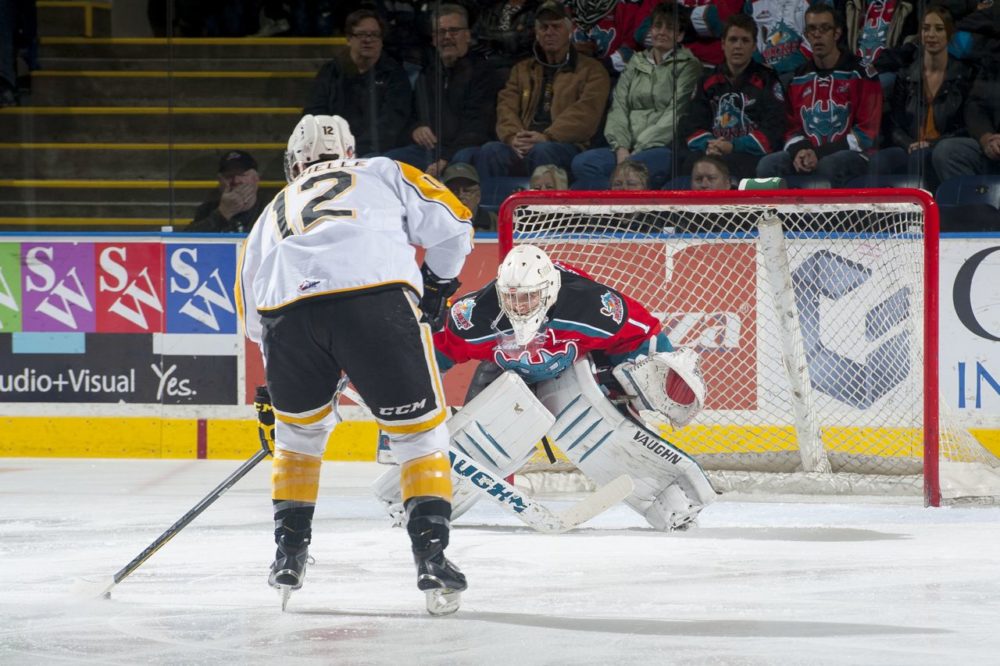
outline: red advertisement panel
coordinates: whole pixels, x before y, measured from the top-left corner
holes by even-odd
[[[96,315],[98,332],[113,333],[157,333],[164,331],[164,311],[163,265],[164,245],[159,243],[122,242],[95,244],[96,278]]]

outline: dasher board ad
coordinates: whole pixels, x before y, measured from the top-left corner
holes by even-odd
[[[149,238],[115,239],[101,236],[92,240],[37,238],[0,243],[0,393],[4,402],[215,405],[240,404],[239,384],[243,347],[233,296],[237,243],[235,238],[224,242]]]

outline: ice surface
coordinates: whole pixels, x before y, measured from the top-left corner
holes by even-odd
[[[80,579],[101,580],[118,571],[239,465],[234,461],[0,459],[0,664],[533,664],[1000,664],[1000,508],[923,509],[916,503],[722,501],[703,512],[700,528],[684,534],[657,534],[626,507],[616,508],[568,534],[548,536],[531,532],[514,518],[482,502],[455,523],[449,555],[468,574],[470,585],[458,614],[438,619],[426,614],[403,530],[391,529],[367,487],[381,468],[361,463],[325,464],[312,550],[316,561],[284,614],[265,577],[273,554],[268,464],[259,466],[117,587],[108,601],[84,595]]]

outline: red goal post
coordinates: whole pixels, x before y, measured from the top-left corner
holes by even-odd
[[[527,191],[514,194],[500,207],[498,233],[501,259],[517,243],[536,243],[552,256],[637,299],[661,319],[674,346],[694,346],[702,356],[708,391],[705,411],[689,426],[663,434],[698,460],[719,490],[807,493],[896,494],[922,493],[926,504],[1000,497],[1000,461],[949,415],[942,416],[938,387],[938,208],[929,193],[916,189],[798,190],[626,192]]]

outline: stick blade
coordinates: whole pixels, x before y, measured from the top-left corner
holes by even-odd
[[[109,576],[98,579],[84,578],[76,578],[73,582],[73,592],[75,596],[88,599],[110,599],[111,590],[115,587],[116,583],[113,576]]]
[[[633,480],[627,475],[620,475],[608,483],[600,487],[587,497],[568,509],[558,514],[561,524],[560,532],[568,531],[605,511],[628,497],[634,490]]]

